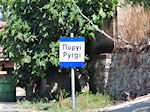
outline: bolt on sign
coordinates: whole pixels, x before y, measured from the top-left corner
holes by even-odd
[[[85,41],[84,37],[61,37],[60,40],[59,55],[59,63],[61,67],[80,67],[84,66],[85,61],[84,56],[85,58]]]

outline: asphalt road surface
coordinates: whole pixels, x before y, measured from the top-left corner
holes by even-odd
[[[115,106],[98,109],[92,110],[89,112],[150,112],[150,95],[145,95],[147,96],[143,96],[135,99],[135,100],[123,103]]]
[[[24,107],[20,105],[15,102],[0,102],[0,112],[36,112],[36,111],[29,109],[31,108],[25,107]]]

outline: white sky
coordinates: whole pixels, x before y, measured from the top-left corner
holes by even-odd
[[[0,19],[2,19],[2,14],[0,10]]]

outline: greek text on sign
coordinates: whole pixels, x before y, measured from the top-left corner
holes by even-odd
[[[84,37],[61,37],[60,40],[60,47],[59,51],[60,49],[59,56],[60,66],[69,67],[80,67],[84,65],[85,48],[85,44]]]

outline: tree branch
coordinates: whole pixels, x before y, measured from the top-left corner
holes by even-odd
[[[72,0],[73,3],[78,10],[79,12],[82,16],[84,18],[89,22],[92,26],[93,27],[99,32],[106,36],[108,38],[115,42],[123,42],[127,44],[129,44],[133,46],[140,46],[138,44],[134,44],[118,36],[117,38],[119,39],[117,40],[113,37],[115,36],[111,36],[103,30],[99,29],[90,19],[83,14],[81,10],[78,6],[74,0]]]

